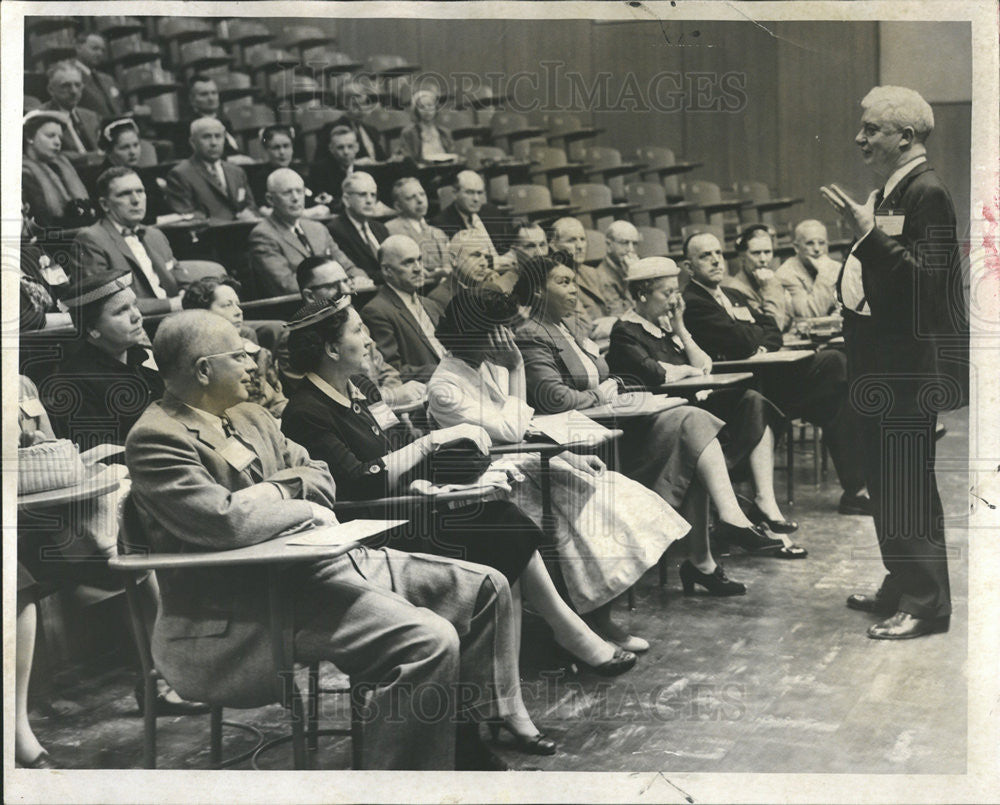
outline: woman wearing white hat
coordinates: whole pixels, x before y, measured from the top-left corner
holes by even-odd
[[[709,373],[712,365],[711,359],[693,340],[683,323],[684,303],[679,291],[678,278],[680,271],[672,259],[661,257],[649,257],[633,263],[626,277],[629,292],[635,303],[635,309],[622,316],[612,329],[610,347],[606,357],[610,370],[629,385],[642,385],[656,390],[668,382]],[[730,471],[749,472],[756,490],[755,500],[748,507],[747,516],[757,525],[766,526],[786,543],[776,555],[786,558],[803,558],[807,553],[783,536],[796,530],[798,525],[784,518],[775,498],[773,484],[773,465],[774,433],[784,425],[785,417],[775,405],[757,391],[741,388],[715,391],[696,404],[727,423],[717,436]]]

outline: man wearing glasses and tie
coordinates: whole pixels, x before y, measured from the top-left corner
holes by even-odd
[[[943,340],[954,348],[967,347],[968,327],[956,235],[956,213],[949,193],[927,160],[925,143],[934,126],[932,107],[915,91],[901,87],[874,87],[861,102],[863,114],[855,140],[864,161],[878,177],[880,187],[859,204],[834,183],[820,191],[853,230],[856,240],[841,270],[836,287],[843,310],[851,402],[860,415],[860,439],[882,561],[887,572],[876,594],[851,594],[847,606],[883,617],[866,632],[873,639],[905,639],[948,630],[951,608],[942,508],[935,477],[935,428],[938,412],[961,406],[968,396],[961,368],[944,362]]]

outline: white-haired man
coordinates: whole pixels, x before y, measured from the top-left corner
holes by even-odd
[[[861,127],[855,138],[864,161],[878,177],[880,187],[858,204],[835,184],[820,190],[853,230],[857,239],[842,267],[837,286],[843,309],[851,398],[860,415],[860,440],[878,540],[887,574],[875,595],[850,595],[847,606],[888,618],[868,628],[870,638],[903,639],[948,630],[951,606],[942,510],[934,473],[936,412],[960,405],[965,394],[960,373],[952,376],[937,347],[937,339],[947,333],[960,344],[962,323],[951,320],[952,313],[964,314],[964,300],[957,280],[959,268],[955,210],[947,189],[927,161],[925,143],[934,126],[932,107],[916,92],[903,87],[874,87],[862,101]]]
[[[582,263],[577,269],[577,284],[581,291],[581,299],[591,318],[596,319],[603,316],[617,318],[635,307],[626,289],[625,278],[632,263],[638,260],[637,246],[641,239],[638,230],[630,222],[618,220],[613,222],[605,232],[606,256],[595,268]]]
[[[820,220],[806,219],[795,226],[793,244],[796,253],[783,262],[775,274],[788,296],[788,308],[794,318],[805,318],[828,316],[837,309],[836,282],[840,268],[839,263],[829,257],[827,228]]]

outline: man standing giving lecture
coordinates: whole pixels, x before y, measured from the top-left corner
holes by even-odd
[[[965,394],[961,381],[946,373],[937,341],[945,333],[960,333],[964,305],[956,304],[961,297],[955,211],[950,195],[927,160],[924,143],[934,127],[932,108],[917,92],[903,87],[883,86],[872,89],[861,102],[863,112],[856,140],[864,161],[884,184],[859,205],[834,183],[820,192],[854,230],[856,240],[841,270],[836,287],[843,309],[851,403],[861,415],[860,437],[879,546],[887,573],[876,595],[851,595],[847,606],[887,618],[869,627],[867,636],[878,639],[905,639],[948,630],[951,607],[942,507],[935,478],[935,428],[938,412],[959,406]]]

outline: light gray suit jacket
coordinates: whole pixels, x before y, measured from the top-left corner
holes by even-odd
[[[165,198],[173,212],[180,214],[195,213],[219,221],[232,221],[241,210],[250,209],[256,212],[257,206],[245,172],[241,167],[222,160],[223,171],[226,181],[226,190],[222,189],[200,160],[189,158],[180,162],[169,171],[166,178]]]
[[[258,223],[250,233],[248,240],[251,270],[254,274],[258,285],[258,295],[262,297],[299,293],[296,277],[296,269],[300,262],[311,255],[308,249],[290,229],[275,222],[271,216],[267,216]],[[318,256],[325,255],[338,262],[348,273],[356,267],[334,241],[327,227],[316,221],[300,219],[300,224],[314,254]]]
[[[324,462],[311,460],[305,449],[283,436],[275,419],[262,407],[245,402],[227,411],[236,431],[258,456],[265,483],[256,483],[249,470],[237,471],[219,452],[227,440],[202,417],[169,393],[146,410],[127,436],[125,458],[132,480],[131,500],[152,551],[170,553],[226,550],[260,543],[313,517],[309,500],[332,508],[336,488]],[[261,565],[157,572],[161,590],[161,609],[153,631],[152,648],[156,666],[180,695],[190,700],[209,700],[231,706],[254,707],[274,700],[274,669],[268,625],[266,575]],[[278,484],[290,499],[276,502],[269,484]]]

